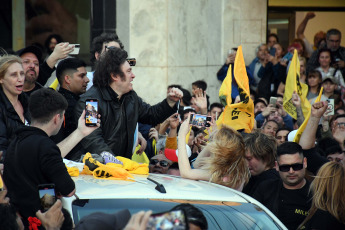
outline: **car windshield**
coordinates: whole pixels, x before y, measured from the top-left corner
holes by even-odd
[[[143,210],[151,210],[155,213],[165,212],[171,209],[175,206],[181,203],[190,203],[201,210],[205,216],[208,222],[209,229],[270,229],[281,229],[263,210],[254,204],[250,203],[218,202],[213,202],[182,200],[163,200],[141,199],[92,199],[88,200],[75,200],[72,205],[73,216],[75,224],[78,223],[81,218],[95,212],[115,213],[116,212],[124,209],[128,209],[133,214]]]

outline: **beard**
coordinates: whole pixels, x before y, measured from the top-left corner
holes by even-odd
[[[35,83],[38,77],[38,75],[36,71],[32,69],[28,69],[30,70],[26,71],[25,76],[25,82],[31,83]],[[33,74],[28,72],[32,71],[34,72]]]

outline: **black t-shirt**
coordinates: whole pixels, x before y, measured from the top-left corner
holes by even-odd
[[[311,195],[307,193],[309,192],[309,184],[307,184],[300,189],[291,190],[286,188],[282,186],[280,193],[279,199],[278,210],[279,210],[277,216],[284,224],[288,229],[296,229],[303,221],[306,217],[311,206]]]
[[[345,224],[341,223],[332,215],[329,212],[318,209],[308,222],[303,226],[306,227],[301,229],[307,230],[311,229],[320,230],[344,230],[345,228]]]
[[[265,181],[270,180],[279,179],[280,177],[277,171],[273,168],[274,169],[269,169],[256,176],[252,176],[249,180],[248,184],[244,187],[242,192],[250,196],[254,196],[253,195],[260,184]]]

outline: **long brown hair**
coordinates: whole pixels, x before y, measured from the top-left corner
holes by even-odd
[[[300,228],[308,221],[309,221],[318,209],[329,212],[333,216],[341,223],[345,224],[345,185],[344,181],[345,177],[345,170],[344,166],[340,163],[336,162],[328,162],[321,167],[318,172],[315,178],[311,184],[310,191],[313,192],[313,196],[312,205],[309,211],[309,214],[299,227]]]
[[[210,148],[211,153],[211,157],[204,160],[203,168],[210,171],[211,175],[211,180],[209,181],[229,187],[234,188],[238,188],[243,182],[246,183],[249,181],[250,174],[245,158],[245,148],[244,141],[241,135],[235,130],[228,126],[223,125],[220,130],[216,131],[212,138],[212,141],[208,145]],[[229,180],[225,181],[224,182],[223,178],[228,176]]]

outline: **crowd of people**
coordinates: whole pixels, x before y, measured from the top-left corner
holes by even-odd
[[[104,33],[93,40],[91,50],[92,73],[86,71],[86,62],[68,55],[75,48],[64,42],[60,36],[50,36],[46,42],[47,58],[38,46],[30,45],[11,55],[4,54],[0,59],[0,126],[1,176],[6,190],[0,192],[0,225],[14,227],[8,229],[21,229],[31,224],[30,218],[37,216],[46,229],[59,229],[69,218],[58,200],[49,210],[41,210],[37,187],[41,184],[53,183],[60,196],[73,196],[76,188],[63,163],[63,158],[79,162],[87,152],[98,155],[101,163],[119,163],[115,157],[120,156],[132,159],[133,155],[147,155],[149,173],[171,174],[190,179],[209,181],[238,190],[258,200],[274,213],[289,229],[345,229],[345,122],[345,48],[340,46],[341,33],[338,29],[316,32],[313,45],[303,36],[308,21],[315,17],[315,13],[308,13],[297,29],[297,37],[287,48],[280,45],[277,34],[268,34],[267,44],[260,44],[256,50],[257,57],[246,68],[255,117],[255,126],[251,133],[233,129],[229,124],[217,125],[217,121],[225,106],[217,101],[211,103],[207,94],[207,83],[201,79],[189,86],[173,85],[168,86],[167,95],[160,103],[152,106],[139,97],[133,89],[133,63],[127,61],[128,55],[117,35],[113,33]],[[283,106],[285,87],[291,59],[296,49],[300,63],[299,82],[308,85],[307,99],[311,105],[310,116],[298,142],[293,142],[296,131],[307,118],[303,116],[300,96],[294,91],[291,101],[297,112],[297,119],[293,118]],[[98,100],[98,118],[96,127],[85,126],[85,106],[88,99]],[[131,217],[125,229],[145,229],[150,212],[141,212]],[[224,81],[230,67],[234,67],[237,48],[233,48],[229,53],[224,64],[217,73],[218,80]],[[241,100],[237,83],[232,72],[231,98],[234,104]],[[43,87],[54,72],[59,83],[59,90]],[[191,123],[191,114],[199,114],[210,118],[207,122]],[[315,101],[322,87],[321,101]],[[207,223],[196,229],[207,229]]]

